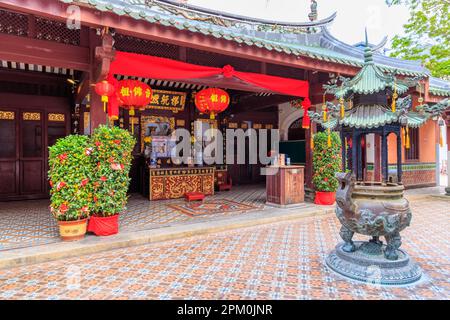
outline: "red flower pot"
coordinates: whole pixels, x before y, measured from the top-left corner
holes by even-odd
[[[336,199],[336,192],[326,192],[316,191],[315,202],[315,204],[322,205],[332,205],[335,203]]]
[[[93,233],[98,236],[108,236],[116,234],[119,232],[119,215],[116,215],[108,217],[101,217],[92,215],[89,221],[88,227],[88,231]]]

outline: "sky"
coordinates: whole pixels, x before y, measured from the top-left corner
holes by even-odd
[[[364,30],[367,26],[369,37],[369,43],[376,44],[382,40],[384,36],[388,36],[390,41],[397,34],[403,34],[403,25],[408,21],[409,15],[409,9],[405,6],[398,6],[388,7],[384,0],[317,0],[319,19],[326,18],[336,11],[338,15],[334,22],[329,28],[332,34],[337,38],[352,45],[364,40]],[[300,22],[309,21],[308,14],[310,11],[310,0],[188,0],[189,4],[197,5],[202,7],[254,17],[293,22]]]

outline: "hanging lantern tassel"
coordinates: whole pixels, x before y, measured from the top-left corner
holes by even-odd
[[[340,100],[340,114],[342,120],[345,116],[345,107],[344,100],[342,97]]]
[[[131,107],[129,111],[129,115],[131,119],[131,125],[132,133],[134,136],[134,120],[135,112],[134,107]]]
[[[410,128],[406,127],[406,138],[405,147],[406,149],[410,149],[410,142],[409,129]]]
[[[328,119],[327,114],[327,109],[325,105],[321,108],[323,108],[323,122],[327,122],[327,117]]]
[[[314,136],[312,133],[310,141],[311,149],[312,150],[314,150]]]
[[[107,104],[109,101],[109,100],[108,96],[103,95],[102,97],[101,95],[101,101],[103,102],[104,112],[106,113],[107,108]]]
[[[327,144],[329,148],[332,146],[331,139],[331,131],[332,130],[328,129],[328,139]]]
[[[392,98],[392,104],[391,109],[392,107],[392,112],[395,113],[396,111],[396,101],[398,97],[396,84],[394,84],[394,92]]]
[[[402,126],[401,131],[402,138],[403,137],[405,137],[405,130]],[[405,147],[405,140],[407,139],[404,139],[406,138],[402,139],[402,147]]]

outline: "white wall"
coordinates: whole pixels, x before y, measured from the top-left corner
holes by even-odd
[[[369,163],[375,163],[375,147],[374,149],[375,141],[375,134],[370,134],[366,135],[366,143],[367,161]]]

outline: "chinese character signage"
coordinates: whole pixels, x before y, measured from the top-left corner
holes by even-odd
[[[187,94],[185,92],[181,92],[158,90],[153,90],[152,100],[148,108],[153,109],[166,110],[170,110],[175,113],[183,111],[185,107],[186,99]]]

